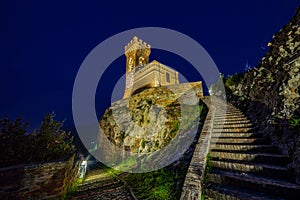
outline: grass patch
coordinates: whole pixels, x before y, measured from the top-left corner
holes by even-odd
[[[237,73],[236,73],[233,75],[228,77],[225,81],[225,86],[228,87],[236,86],[241,82],[241,78],[239,74]]]
[[[201,195],[201,200],[207,200],[208,199],[204,191],[203,191]]]
[[[85,178],[78,178],[74,184],[73,184],[62,198],[63,200],[67,200],[71,199],[72,195],[75,193],[78,188],[78,185],[82,183],[83,182]]]
[[[206,163],[205,172],[208,173],[211,171],[212,167],[212,158],[209,152],[206,157]]]
[[[273,78],[272,74],[268,74],[267,77],[268,82],[273,82],[274,80],[274,76]]]
[[[204,185],[208,184],[209,181],[207,177],[208,173],[210,173],[212,169],[212,158],[209,152],[206,157],[206,164],[204,172],[203,185]],[[202,187],[201,196],[201,200],[205,200],[208,199],[206,194],[204,190],[203,189]]]
[[[129,170],[137,164],[137,158],[138,156],[136,155],[132,155],[134,156],[131,156],[126,159],[122,160],[122,162],[117,164],[117,165],[113,167],[116,169],[115,172],[118,170],[123,171],[127,171]]]
[[[164,199],[164,200],[179,199],[178,195],[177,193],[177,198],[174,189],[176,182],[174,174],[166,169],[162,169],[153,172],[143,173],[127,174],[122,177],[123,180],[131,187],[133,192],[139,200],[140,199],[150,200],[157,199],[157,200]],[[139,183],[141,184],[136,184]]]
[[[299,127],[300,125],[300,118],[291,118],[289,121],[291,127]]]
[[[204,172],[204,181],[203,179],[204,184],[208,182],[207,177],[207,175],[210,171],[211,173],[212,167],[212,158],[209,152],[206,157],[206,164]]]

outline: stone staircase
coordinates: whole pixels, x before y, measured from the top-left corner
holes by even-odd
[[[210,199],[300,199],[300,186],[292,182],[292,173],[288,170],[287,166],[289,158],[280,154],[275,146],[272,146],[270,141],[258,133],[256,129],[243,113],[235,107],[228,104],[224,104],[227,108],[227,112],[223,115],[216,111],[213,122],[213,126],[211,138],[210,152],[208,157],[205,177],[203,187],[203,191],[205,198]]]
[[[99,163],[95,163],[87,172],[84,182],[78,185],[76,191],[71,194],[71,199],[74,200],[88,199],[89,200],[132,200],[134,199],[129,190],[124,184],[121,180],[109,173],[108,174],[107,168]]]

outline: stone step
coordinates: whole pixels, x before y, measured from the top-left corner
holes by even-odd
[[[97,200],[101,199],[102,200],[132,200],[134,199],[131,195],[130,193],[125,186],[119,186],[115,188],[110,188],[103,190],[98,190],[88,191],[84,193],[77,194],[77,195],[72,197],[71,199],[74,200],[80,200],[84,199],[91,200]]]
[[[268,141],[264,138],[223,138],[221,134],[221,137],[217,138],[212,138],[211,141],[213,143],[220,144],[218,143],[229,144],[234,144],[238,145],[251,144],[268,144]]]
[[[123,184],[121,181],[114,179],[105,179],[107,180],[102,180],[86,183],[85,183],[79,185],[77,190],[75,191],[79,193],[82,192],[89,190],[102,190],[108,188],[112,188],[117,187]]]
[[[212,126],[215,128],[226,128],[224,129],[229,128],[244,128],[244,127],[248,128],[253,127],[253,124],[251,123],[242,123],[236,124],[238,123],[230,124],[223,124],[217,123],[216,125],[216,123]]]
[[[216,115],[225,115],[223,114],[230,115],[238,114],[242,114],[244,113],[239,110],[230,110],[232,109],[228,110],[227,108],[226,112],[224,109],[219,109],[221,110],[215,110],[217,111],[213,114]]]
[[[226,161],[221,161],[211,160],[211,164],[214,169],[222,170],[227,171],[234,171],[246,173],[251,174],[255,174],[266,177],[277,179],[291,179],[291,174],[288,170],[287,167],[275,165],[263,164],[256,163],[250,162],[236,162],[230,161],[232,162]]]
[[[214,124],[230,124],[228,125],[233,124],[244,124],[251,123],[251,121],[247,119],[245,120],[241,120],[233,121],[219,120],[218,121],[214,120]]]
[[[243,113],[239,112],[237,113],[216,113],[215,112],[214,117],[222,117],[226,116],[230,117],[235,116],[240,116],[244,117],[245,115]]]
[[[220,134],[216,133],[214,133],[210,136],[213,138],[216,137],[220,138],[218,137],[227,138],[260,138],[263,136],[259,133],[248,132],[244,133],[218,133]]]
[[[248,119],[246,116],[242,115],[236,116],[238,115],[234,115],[232,116],[214,116],[214,119],[217,120],[231,120],[244,119]]]
[[[228,113],[234,113],[241,112],[241,110],[237,109],[227,108],[229,107],[225,108],[227,107],[220,107],[220,109],[216,110],[215,113],[225,113],[223,112]]]
[[[241,112],[241,110],[240,109],[232,108],[228,108],[227,106],[226,111],[224,112],[229,113]],[[221,111],[217,110],[216,113],[220,113]],[[224,111],[225,110],[223,107],[222,111]]]
[[[278,180],[267,178],[261,177],[261,176],[237,173],[231,172],[221,171],[216,172],[212,172],[207,174],[207,178],[208,184],[210,183],[214,184],[218,184],[222,186],[227,186],[236,188],[238,190],[242,190],[244,189],[257,192],[262,192],[269,195],[275,195],[281,197],[285,199],[293,199],[300,196],[300,186],[283,180]]]
[[[228,113],[230,114],[224,113],[225,114],[220,113],[222,114],[215,114],[214,117],[217,118],[222,118],[227,117],[225,118],[229,117],[227,118],[236,117],[244,117],[246,116],[242,113]]]
[[[211,140],[209,166],[209,171],[205,177],[203,190],[206,194],[208,199],[290,199],[300,194],[300,186],[287,181],[292,181],[292,172],[286,167],[290,160],[288,156],[279,155],[277,147],[270,145],[270,141],[257,132],[257,128],[253,126],[251,122],[240,110],[224,102],[221,106],[225,109],[227,108],[226,113],[216,112],[213,117],[213,122]]]
[[[289,163],[290,159],[288,156],[281,155],[277,154],[259,153],[238,153],[222,152],[214,151],[210,153],[210,155],[213,160],[226,161],[234,161],[232,160],[239,161],[245,161],[259,163],[268,164],[272,164],[276,165],[285,166]]]
[[[225,122],[236,123],[240,121],[247,121],[247,119],[250,123],[250,120],[246,117],[241,117],[237,118],[229,118],[231,119],[225,118],[214,118],[213,120],[215,124],[216,122],[219,123]]]
[[[283,198],[278,198],[274,197],[274,198],[270,196],[263,193],[259,193],[252,191],[246,190],[242,190],[239,188],[237,189],[232,187],[216,185],[212,184],[208,184],[205,188],[204,190],[205,198],[219,199],[234,200],[260,200],[280,200]]]
[[[112,178],[111,175],[110,175],[105,172],[97,173],[93,172],[92,175],[90,172],[87,176],[86,174],[86,178],[84,179],[84,183],[88,184],[90,182],[98,181],[107,179],[111,179]]]
[[[241,112],[241,110],[237,108],[233,107],[230,108],[226,107],[222,107],[223,109],[222,110],[225,110],[226,109],[226,112],[230,113],[231,112]],[[216,113],[221,112],[217,110]],[[224,108],[225,108],[225,109],[224,109]]]
[[[235,128],[237,127],[233,128],[222,128],[224,129],[220,128],[217,128],[213,127],[213,132],[217,132],[228,133],[234,133],[238,132],[242,133],[251,131],[255,128],[250,127],[252,128],[247,127],[249,128],[243,127],[245,128]]]
[[[277,153],[278,151],[276,147],[272,145],[237,145],[227,144],[223,144],[217,143],[219,144],[212,145],[212,151],[217,151],[232,152],[236,153],[243,152],[256,152],[273,153]]]

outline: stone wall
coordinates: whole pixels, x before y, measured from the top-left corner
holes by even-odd
[[[213,123],[213,117],[215,112],[215,108],[210,105],[210,98],[206,97],[204,100],[205,104],[209,107],[209,111],[207,114],[201,133],[196,145],[187,173],[185,179],[181,194],[181,200],[196,200],[201,199],[202,191],[202,187],[205,173],[206,161],[206,157],[209,151],[210,145],[210,141]]]
[[[74,156],[69,159],[70,160],[39,164],[23,165],[13,166],[0,169],[0,199],[58,199],[62,198],[67,191],[73,184],[77,180],[77,176],[79,168],[79,162],[74,162]]]
[[[166,87],[179,95],[182,96],[180,95],[192,94],[190,93],[185,93],[188,91],[192,89],[194,89],[193,90],[198,98],[202,98],[204,97],[203,90],[202,82],[200,81],[196,82],[192,82],[179,84],[170,85]]]
[[[292,160],[289,166],[295,173],[295,181],[300,183],[300,135],[299,133],[300,127],[292,127],[289,122],[294,119],[300,118],[300,88],[300,23],[300,8],[298,8],[295,16],[291,19],[289,23],[273,36],[273,40],[267,44],[270,48],[257,67],[250,70],[239,77],[240,81],[238,84],[230,86],[228,92],[228,100],[245,111],[254,123],[259,127],[263,134],[271,139],[273,144],[279,147],[282,153],[291,156]]]
[[[145,88],[163,86],[170,85],[179,83],[178,76],[178,72],[167,66],[160,63],[155,60],[150,63],[142,66],[137,66],[134,70],[133,77],[131,81],[129,80],[131,75],[128,75],[133,72],[127,72],[127,84],[124,96],[123,98],[128,98],[129,96],[134,94],[138,90],[142,88]],[[131,85],[128,83],[132,81],[133,83],[132,87],[128,87]],[[167,73],[168,75],[168,79],[170,80],[167,80]]]

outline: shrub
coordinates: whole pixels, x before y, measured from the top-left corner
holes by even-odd
[[[45,116],[39,128],[31,133],[27,133],[28,122],[22,122],[22,117],[20,116],[15,120],[11,120],[6,116],[2,119],[0,119],[0,158],[1,162],[0,164],[5,166],[15,164],[19,164],[33,162],[46,161],[59,159],[71,156],[75,151],[75,147],[73,144],[73,137],[70,136],[70,132],[67,132],[62,129],[63,122],[58,121],[54,120],[55,115],[56,114],[52,113]]]
[[[290,126],[295,127],[296,127],[300,126],[300,118],[292,118],[288,121],[290,122]]]
[[[37,159],[40,160],[52,160],[62,158],[66,156],[68,156],[74,153],[75,147],[73,144],[73,137],[70,136],[70,132],[67,132],[62,129],[63,123],[63,122],[58,121],[54,120],[55,115],[56,114],[52,113],[45,116],[36,134],[35,141],[36,141],[35,148],[38,152],[37,153]]]
[[[240,83],[241,79],[238,73],[236,73],[233,75],[228,77],[225,81],[225,86],[227,87],[236,86]]]

